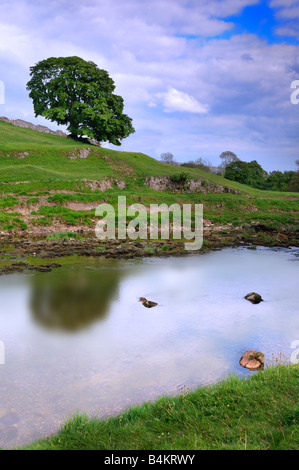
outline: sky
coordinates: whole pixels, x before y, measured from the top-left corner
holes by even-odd
[[[122,141],[121,147],[105,144],[107,148],[144,153],[159,160],[162,153],[171,152],[176,161],[181,163],[202,158],[217,166],[221,163],[219,156],[221,152],[229,150],[245,161],[257,160],[266,171],[284,170],[296,170],[295,162],[299,157],[299,105],[291,103],[292,82],[299,79],[299,0],[46,0],[0,0],[0,82],[5,99],[0,100],[0,116],[46,125],[55,130],[60,128],[56,124],[34,115],[33,105],[26,88],[31,66],[49,57],[76,56],[95,62],[99,68],[106,70],[115,83],[115,93],[124,97],[124,113],[132,118],[135,132]]]

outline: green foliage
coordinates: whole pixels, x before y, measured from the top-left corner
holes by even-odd
[[[264,182],[264,176],[265,172],[259,164],[255,160],[249,163],[239,160],[233,161],[226,166],[224,177],[228,179],[260,189],[263,188]]]
[[[68,130],[73,137],[87,136],[98,141],[107,141],[115,145],[120,145],[121,140],[134,132],[130,118],[123,113],[123,98],[113,93],[115,86],[113,81],[105,70],[98,69],[95,63],[76,57],[60,57],[58,58],[50,58],[39,62],[30,69],[31,80],[27,84],[27,89],[33,101],[35,116],[39,115],[63,125],[68,125]]]
[[[239,159],[235,153],[231,151],[227,150],[229,151],[223,151],[219,156],[222,161],[221,166],[223,168],[224,168],[229,164],[233,162],[239,161]]]
[[[145,251],[150,254],[154,254],[155,253],[155,249],[152,247],[147,247],[146,246]]]
[[[293,191],[298,192],[299,190],[299,171],[297,171],[291,178],[289,183],[288,190],[289,191]]]
[[[187,174],[185,173],[178,173],[180,174],[175,174],[170,177],[172,183],[177,184],[183,187],[186,185],[189,180],[189,178]]]
[[[192,168],[198,168],[204,171],[209,172],[212,165],[211,163],[201,157],[194,161],[192,160],[185,163],[183,163],[180,165],[181,167]]]
[[[84,238],[80,236],[76,233],[72,232],[63,232],[61,233],[54,233],[47,236],[46,240],[53,240],[53,241],[62,239],[67,241],[68,240],[71,238],[80,239]]]
[[[68,223],[69,225],[73,225],[80,224],[92,226],[93,224],[92,218],[94,215],[95,210],[89,211],[78,211],[69,209],[64,207],[56,206],[51,207],[47,206],[41,206],[36,214],[41,215],[47,218],[55,218],[61,221]]]
[[[15,205],[19,204],[20,201],[16,198],[12,196],[8,195],[10,196],[4,197],[0,197],[0,209],[10,208],[15,206]]]
[[[0,228],[4,230],[7,230],[12,231],[10,230],[26,229],[28,228],[26,223],[20,218],[20,214],[16,212],[8,213],[2,210],[0,210]]]
[[[289,171],[282,172],[280,171],[273,171],[268,175],[256,161],[252,161],[248,163],[240,160],[236,161],[233,161],[226,166],[224,177],[230,180],[245,184],[258,189],[278,191],[299,191],[299,172]]]

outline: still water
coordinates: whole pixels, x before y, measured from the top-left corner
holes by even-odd
[[[298,301],[299,297],[299,249],[253,249],[239,248],[177,258],[151,258],[128,261],[82,258],[73,258],[64,266],[49,273],[15,274],[0,277],[0,340],[5,347],[5,363],[0,365],[0,447],[9,448],[25,444],[56,431],[68,417],[78,411],[101,417],[118,412],[131,405],[154,399],[163,394],[174,394],[197,386],[217,382],[229,374],[246,375],[253,374],[239,366],[239,358],[249,348],[264,352],[266,366],[282,354],[289,359],[293,351],[290,344],[299,339]],[[265,301],[255,306],[243,298],[251,290],[260,293]],[[138,300],[139,296],[158,302],[158,307],[147,309]]]

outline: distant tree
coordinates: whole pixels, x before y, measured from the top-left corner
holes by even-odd
[[[236,161],[240,161],[240,160],[234,152],[230,151],[224,151],[219,156],[222,161],[220,165],[220,167],[224,168],[225,167],[229,164]]]
[[[205,171],[209,171],[211,166],[212,166],[211,162],[201,157],[196,160],[195,161],[196,166],[201,169]]]
[[[296,172],[292,171],[287,171],[283,172],[279,171],[271,171],[265,181],[264,186],[265,189],[277,191],[288,191],[289,189],[290,183]]]
[[[236,181],[243,184],[248,184],[248,183],[250,176],[250,171],[248,165],[248,163],[240,160],[236,161],[233,161],[227,164],[225,168],[224,178],[229,179],[229,180]]]
[[[211,163],[201,157],[194,161],[192,160],[185,163],[182,163],[180,166],[192,168],[198,168],[204,171],[210,172]]]
[[[290,181],[288,187],[288,191],[297,192],[299,191],[299,171],[295,172]]]
[[[122,97],[114,94],[115,85],[113,81],[105,70],[99,69],[96,64],[90,61],[86,61],[78,57],[60,57],[47,59],[39,62],[29,70],[31,78],[27,85],[27,89],[33,101],[35,116],[39,115],[63,125],[68,125],[68,130],[72,138],[80,138],[84,136],[100,141],[107,141],[115,145],[121,145],[121,140],[135,131],[132,125],[132,119],[123,113],[124,103]]]
[[[173,165],[177,163],[174,161],[174,157],[172,153],[168,152],[164,153],[162,153],[160,157],[162,162]]]
[[[255,160],[248,163],[249,173],[249,179],[247,184],[253,187],[261,189],[263,188],[267,174],[267,173],[256,160]]]
[[[189,160],[191,161],[185,162],[180,164],[180,166],[190,168],[196,168],[196,165],[194,161],[193,160]]]
[[[246,184],[253,187],[262,189],[263,187],[266,173],[263,169],[255,160],[249,163],[239,160],[237,161],[233,161],[225,167],[225,172],[224,177],[231,180],[236,181],[240,183]]]
[[[290,191],[298,192],[299,190],[299,159],[295,162],[298,167],[298,169],[291,177],[289,182],[288,189]]]

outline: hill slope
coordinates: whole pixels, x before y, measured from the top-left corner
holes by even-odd
[[[60,231],[68,229],[77,230],[84,227],[92,231],[95,225],[94,212],[98,204],[105,202],[117,205],[117,197],[121,195],[126,196],[128,205],[139,202],[147,206],[152,203],[164,203],[169,205],[175,203],[204,204],[204,219],[215,226],[235,226],[261,224],[274,228],[276,232],[285,230],[293,232],[298,229],[298,193],[285,193],[261,191],[227,180],[222,177],[199,170],[167,165],[141,153],[116,151],[76,142],[66,138],[45,134],[29,129],[20,128],[0,121],[0,229],[4,235],[10,232],[19,233],[20,229],[27,234]]]

